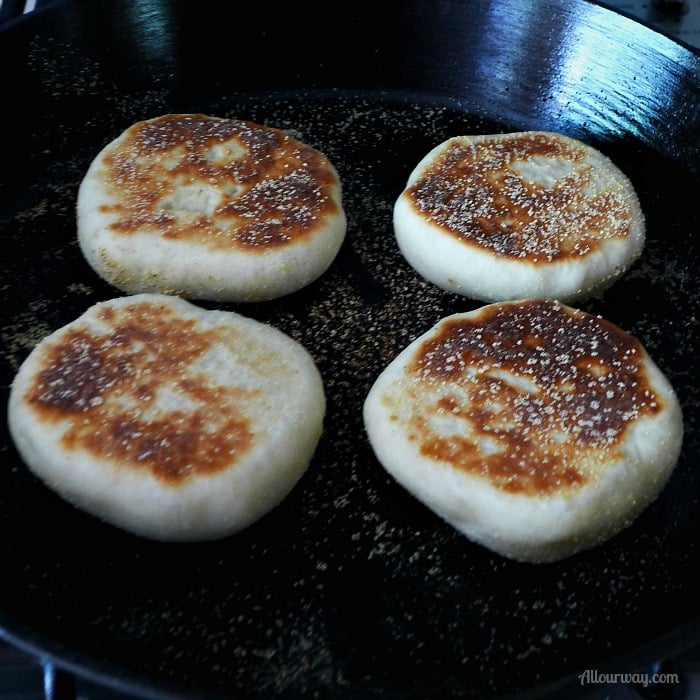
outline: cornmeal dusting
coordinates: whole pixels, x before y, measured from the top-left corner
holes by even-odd
[[[395,412],[394,419],[404,421],[411,440],[419,442],[421,454],[471,472],[482,474],[503,490],[511,492],[544,493],[578,487],[594,476],[596,464],[616,457],[620,442],[632,420],[661,411],[661,401],[649,387],[643,364],[643,349],[636,339],[603,319],[548,300],[530,300],[511,304],[486,307],[476,318],[453,317],[442,322],[435,333],[419,347],[408,370],[410,406],[405,412],[387,396],[387,402]]]
[[[149,469],[162,481],[177,483],[196,473],[215,473],[235,463],[252,446],[253,436],[243,401],[255,392],[241,387],[213,385],[204,372],[193,371],[191,365],[223,339],[221,329],[196,330],[196,320],[179,318],[164,308],[135,302],[119,310],[104,308],[99,317],[110,329],[98,334],[88,327],[72,327],[48,348],[42,362],[42,370],[29,390],[27,400],[44,422],[69,424],[60,442],[68,450],[82,449],[129,467]]]
[[[339,181],[331,165],[322,154],[280,130],[245,121],[196,115],[168,115],[133,125],[104,156],[104,175],[116,203],[103,206],[101,211],[115,215],[110,231],[125,235],[153,231],[165,239],[200,242],[214,250],[234,247],[251,252],[261,252],[313,234],[327,216],[338,214],[337,194]]]
[[[602,241],[628,237],[632,215],[626,193],[610,175],[594,165],[585,145],[540,132],[508,135],[507,141],[498,136],[476,140],[455,138],[407,191],[412,204],[434,224],[464,243],[481,247],[505,257],[540,262],[582,257],[598,249]]]

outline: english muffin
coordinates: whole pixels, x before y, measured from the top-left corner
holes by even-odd
[[[671,385],[637,339],[604,319],[544,298],[494,303],[470,312],[448,316],[410,344],[386,368],[366,395],[364,421],[369,441],[381,465],[416,498],[467,537],[503,556],[527,562],[551,562],[602,543],[629,525],[655,499],[669,479],[679,456],[683,435],[682,409]]]
[[[602,292],[611,285],[639,258],[645,243],[645,219],[636,192],[629,178],[606,156],[593,147],[566,136],[550,132],[532,131],[490,135],[457,136],[440,143],[418,163],[394,205],[393,221],[397,243],[405,259],[423,277],[444,289],[478,300],[489,302],[539,297],[571,302]]]
[[[100,276],[125,293],[168,293],[192,299],[238,302],[262,301],[281,297],[305,287],[326,272],[337,254],[347,233],[341,185],[336,169],[323,154],[281,130],[247,121],[221,118],[200,114],[170,114],[132,124],[94,158],[79,188],[77,203],[78,242],[86,260]]]
[[[312,357],[298,342],[276,328],[232,312],[202,309],[179,297],[145,294],[112,299],[90,307],[83,315],[40,341],[22,364],[11,387],[8,410],[9,427],[14,443],[29,469],[66,500],[106,522],[142,537],[167,541],[215,540],[242,530],[277,506],[298,482],[310,463],[323,429],[325,398],[321,376]]]

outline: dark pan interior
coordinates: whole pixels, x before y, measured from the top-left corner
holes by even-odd
[[[570,0],[373,3],[348,6],[342,19],[316,14],[324,29],[314,28],[304,7],[237,6],[235,23],[205,13],[199,2],[78,0],[53,7],[0,33],[0,66],[14,65],[15,83],[6,83],[0,130],[9,145],[0,183],[2,386],[0,493],[0,633],[80,673],[148,698],[287,697],[545,697],[558,688],[574,698],[582,689],[575,675],[588,668],[631,670],[700,642],[696,563],[699,519],[697,338],[699,217],[695,196],[700,168],[700,59],[697,53],[598,5]],[[330,270],[307,289],[271,303],[227,307],[273,324],[302,342],[318,362],[329,398],[325,432],[307,474],[280,507],[241,534],[215,543],[170,546],[134,538],[71,508],[30,475],[16,454],[5,427],[6,398],[13,375],[33,344],[98,301],[120,294],[91,272],[76,244],[74,205],[78,185],[96,151],[136,120],[179,111],[250,119],[287,130],[326,153],[340,171],[349,223],[347,240]],[[672,382],[684,407],[686,430],[681,460],[666,489],[632,526],[602,546],[555,564],[529,565],[508,561],[464,539],[396,485],[374,459],[361,424],[361,402],[376,376],[398,351],[444,315],[481,305],[425,283],[402,259],[394,243],[390,211],[412,167],[430,148],[451,135],[530,129],[554,129],[585,140],[610,156],[632,179],[647,217],[648,242],[642,259],[608,292],[578,306],[605,317],[637,336]]]

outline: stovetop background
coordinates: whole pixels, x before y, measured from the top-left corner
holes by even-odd
[[[609,686],[592,686],[585,700],[700,700],[700,646],[674,659],[660,659],[658,667],[639,669],[640,673],[678,672],[682,683],[651,688],[638,688],[628,684],[620,684]],[[605,0],[602,4],[635,18],[690,46],[700,49],[700,0]],[[0,700],[63,700],[66,696],[62,690],[45,688],[44,670],[39,659],[0,641]],[[69,678],[69,685],[75,685],[75,700],[144,700],[82,678]],[[52,0],[0,0],[0,22],[18,14],[26,14],[41,8],[43,4],[52,4]]]

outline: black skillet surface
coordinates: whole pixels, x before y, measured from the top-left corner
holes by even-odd
[[[700,56],[682,45],[599,6],[576,0],[423,2],[348,4],[339,17],[314,14],[324,28],[309,24],[305,7],[237,3],[234,18],[224,19],[199,2],[78,0],[53,7],[0,33],[4,88],[0,124],[5,149],[0,187],[3,410],[11,377],[34,343],[97,301],[120,294],[93,275],[75,244],[74,202],[79,181],[97,150],[134,121],[168,112],[193,111],[250,119],[291,130],[334,160],[344,182],[349,228],[346,244],[331,269],[311,287],[279,301],[236,308],[289,332],[312,352],[324,377],[329,401],[325,433],[307,474],[281,506],[244,533],[217,543],[166,545],[133,538],[69,507],[28,473],[10,443],[3,414],[0,482],[0,630],[5,637],[70,669],[145,698],[284,697],[542,697],[563,686],[571,698],[581,689],[576,675],[585,669],[634,670],[700,641],[696,575],[699,505],[697,343],[700,134]],[[360,405],[374,378],[398,351],[442,316],[479,305],[424,283],[398,255],[391,228],[391,207],[415,162],[430,148],[453,134],[528,129],[555,129],[587,141],[610,155],[635,183],[648,219],[648,243],[642,259],[605,295],[580,305],[637,335],[672,381],[685,408],[686,436],[680,463],[662,496],[627,530],[598,548],[556,564],[532,566],[504,560],[455,533],[388,478],[373,457],[361,426]]]

